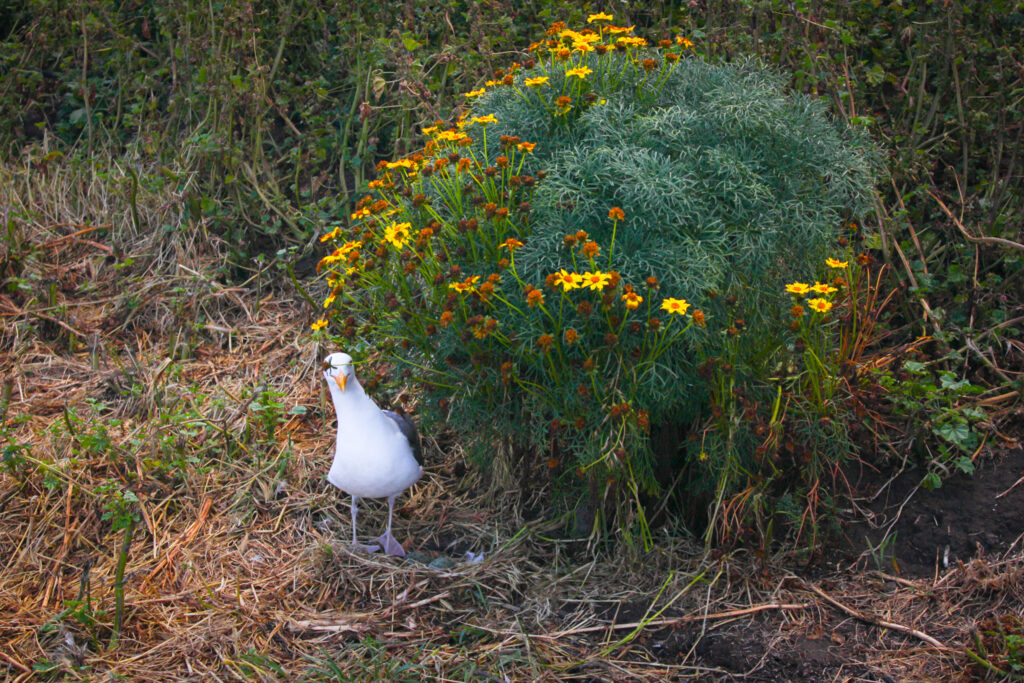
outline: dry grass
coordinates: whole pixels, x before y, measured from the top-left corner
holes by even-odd
[[[55,284],[56,300],[12,291],[0,294],[4,341],[0,367],[7,389],[4,447],[20,445],[0,477],[0,663],[9,679],[262,680],[649,680],[743,676],[756,680],[941,680],[963,669],[965,644],[980,617],[1024,605],[1024,575],[1019,544],[1007,557],[955,567],[942,577],[919,581],[843,569],[794,571],[786,556],[759,559],[744,551],[707,554],[688,540],[661,535],[656,550],[644,555],[588,554],[581,543],[558,538],[557,523],[524,518],[536,501],[498,490],[465,469],[458,445],[430,438],[427,475],[401,502],[396,521],[398,538],[435,565],[350,552],[347,500],[324,481],[333,439],[333,422],[315,368],[324,351],[306,336],[309,321],[298,298],[281,289],[257,296],[254,285],[228,288],[209,276],[216,256],[192,256],[182,269],[158,249],[119,272],[108,244],[80,221],[24,224],[23,241],[31,247],[23,275]],[[103,518],[111,499],[104,482],[135,493],[138,521],[126,556],[122,632],[111,646],[117,604],[114,576],[124,534]],[[270,438],[249,404],[262,389],[284,406]],[[370,504],[360,526],[367,536],[383,523],[383,508]],[[468,564],[465,551],[483,552],[484,562]],[[147,253],[145,236],[135,236],[137,253]],[[92,438],[105,429],[110,443]]]

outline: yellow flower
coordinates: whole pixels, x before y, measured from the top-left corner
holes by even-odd
[[[644,301],[643,297],[633,292],[628,292],[622,296],[622,300],[625,302],[625,307],[629,310],[635,310]]]
[[[625,36],[617,39],[617,44],[622,44],[626,46],[639,47],[643,47],[647,46],[647,42],[644,38],[629,36]]]
[[[524,243],[518,240],[513,238],[509,238],[499,245],[499,248],[507,248],[511,252],[513,252],[520,247],[522,247]]]
[[[607,286],[611,278],[610,274],[600,272],[599,270],[595,272],[586,272],[582,274],[582,286],[585,286],[592,290],[601,291]]]
[[[609,22],[613,20],[613,16],[606,13],[600,12],[598,13],[589,15],[587,19],[587,24],[592,23],[596,21],[601,22]]]
[[[800,282],[795,282],[785,285],[785,290],[791,294],[802,295],[806,294],[810,291],[810,287],[808,284]]]
[[[690,305],[685,299],[665,298],[660,308],[671,314],[685,315]]]
[[[385,235],[383,241],[391,244],[398,249],[402,248],[409,239],[409,232],[411,228],[411,224],[407,222],[392,224],[385,229]]]
[[[575,76],[580,78],[585,79],[587,75],[593,73],[593,70],[587,67],[580,67],[572,69],[566,71],[566,76]]]
[[[466,97],[471,98],[478,97],[484,94],[487,91],[483,88],[479,89],[470,91],[462,94]]]
[[[840,261],[836,259],[830,257],[826,259],[826,265],[832,268],[841,269],[848,267],[848,262],[844,261]]]
[[[814,298],[807,301],[808,305],[816,312],[821,313],[826,313],[833,307],[832,303],[823,298]]]
[[[526,142],[522,142],[517,145],[517,150],[532,153],[537,143]]]
[[[496,118],[493,114],[489,114],[484,116],[475,117],[470,120],[471,125],[477,123],[485,125],[491,123],[498,123]]]
[[[452,283],[449,284],[449,288],[462,293],[475,290],[475,284],[480,278],[480,276],[471,276],[462,282]]]
[[[816,282],[810,289],[814,292],[820,294],[829,294],[838,291],[837,288],[824,283]]]
[[[538,76],[538,77],[525,78],[525,85],[529,87],[538,87],[547,84],[549,78],[545,76]]]
[[[443,131],[437,135],[437,140],[444,142],[457,142],[468,137],[466,134],[460,131]]]
[[[576,273],[569,273],[564,268],[558,272],[553,274],[553,284],[556,286],[562,286],[564,291],[569,291],[581,287],[583,279],[582,276]]]
[[[323,319],[320,319],[311,325],[311,328],[315,331],[321,330],[327,326],[327,320]]]
[[[336,298],[336,294],[332,293],[325,298],[323,305],[325,309],[330,307],[330,305],[334,302]]]
[[[694,44],[692,41],[687,38],[677,35],[675,39],[676,43],[686,49],[692,48]]]
[[[319,241],[322,243],[328,241],[335,239],[340,233],[340,228],[336,227],[332,231],[322,236]]]
[[[339,248],[335,253],[339,259],[345,257],[354,250],[359,248],[363,245],[362,241],[348,241]]]
[[[439,130],[439,126],[434,125],[429,127],[423,128],[421,132],[425,135],[431,135]]]

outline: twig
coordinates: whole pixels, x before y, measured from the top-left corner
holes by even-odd
[[[1022,477],[1019,479],[1005,491],[995,496],[995,499],[999,499],[1006,495],[1024,481],[1024,477]]]
[[[929,190],[928,193],[939,205],[948,218],[952,220],[954,224],[964,236],[968,240],[975,243],[994,244],[1008,247],[1020,250],[1024,250],[1024,245],[1004,238],[988,236],[975,236],[969,233],[961,221],[955,217],[950,210],[935,193]]]
[[[747,608],[703,615],[691,615],[644,622],[635,622],[622,624],[602,625],[565,630],[547,634],[534,634],[534,638],[556,639],[576,634],[614,630],[634,629],[640,627],[660,627],[707,620],[725,619],[748,615],[769,610],[795,610],[806,609],[810,606],[805,603],[767,603]]]
[[[949,648],[936,639],[917,629],[866,615],[843,604],[833,598],[816,586],[807,584],[807,588],[835,607],[852,617],[862,622],[898,631],[915,637],[939,649],[950,650]]]
[[[0,652],[0,657],[1,657],[10,664],[15,667],[26,673],[31,673],[31,670],[23,664],[12,658],[12,657],[1,651]]]

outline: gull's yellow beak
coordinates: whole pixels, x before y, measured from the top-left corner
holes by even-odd
[[[336,375],[334,378],[336,382],[340,389],[344,392],[346,387],[347,379],[347,375],[341,374],[343,375]]]

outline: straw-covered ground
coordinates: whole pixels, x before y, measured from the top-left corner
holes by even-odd
[[[0,666],[8,680],[494,680],[632,680],[701,679],[890,681],[967,679],[993,673],[970,659],[966,649],[998,651],[997,620],[1009,634],[1024,604],[1021,528],[1005,523],[976,540],[989,551],[981,558],[951,557],[920,578],[898,575],[891,548],[880,542],[869,552],[847,549],[809,563],[788,552],[765,558],[744,550],[707,552],[691,541],[660,534],[652,552],[590,555],[583,543],[558,538],[557,523],[528,516],[545,492],[502,492],[464,465],[458,443],[427,433],[427,475],[399,502],[395,534],[415,556],[403,560],[349,551],[348,501],[324,480],[333,446],[334,420],[317,371],[324,350],[308,340],[309,311],[291,288],[266,286],[267,274],[242,286],[223,285],[196,259],[143,272],[126,287],[102,238],[65,226],[37,238],[35,252],[43,288],[52,285],[52,306],[33,305],[16,290],[0,294],[0,375],[5,383],[4,458],[0,491]],[[1024,494],[1021,456],[981,470],[1004,473],[998,487],[970,490],[971,499],[987,500],[995,519]],[[360,525],[367,536],[383,523],[383,505],[370,503]],[[900,520],[910,519],[918,503],[898,499]],[[877,530],[897,518],[891,509],[872,520]]]

